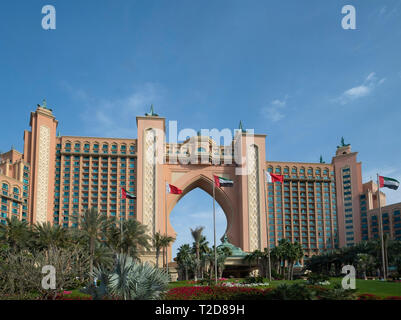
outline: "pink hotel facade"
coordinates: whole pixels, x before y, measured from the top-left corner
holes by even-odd
[[[120,139],[101,137],[87,137],[57,136],[58,122],[50,109],[39,106],[30,116],[30,130],[24,131],[24,148],[23,154],[13,149],[1,155],[0,166],[1,208],[0,223],[6,223],[6,219],[15,216],[32,224],[49,222],[66,227],[77,227],[77,216],[88,208],[95,207],[103,214],[122,219],[136,219],[147,226],[150,236],[158,231],[164,234],[166,227],[169,235],[176,235],[168,217],[175,205],[185,194],[198,187],[212,195],[212,176],[217,175],[234,180],[234,188],[216,188],[216,199],[227,216],[227,235],[230,242],[245,251],[250,251],[276,245],[282,237],[302,244],[307,257],[325,250],[352,245],[362,240],[377,237],[377,213],[376,184],[372,182],[362,183],[361,163],[357,161],[357,152],[352,152],[350,146],[343,143],[337,149],[331,163],[314,163],[266,161],[266,135],[252,134],[239,130],[230,146],[219,146],[209,137],[197,135],[180,144],[167,143],[156,132],[165,132],[165,119],[153,113],[137,117],[137,139]],[[382,208],[387,220],[383,217],[385,230],[393,238],[401,240],[400,203]],[[284,176],[284,183],[265,183],[264,170]],[[183,195],[165,195],[165,182],[171,183],[183,190]],[[237,150],[246,161],[240,164],[223,161],[233,157],[233,150]],[[136,199],[121,201],[120,187],[136,195]],[[190,154],[192,160],[185,164],[177,160]],[[239,176],[236,170],[246,167],[248,174]],[[385,196],[382,192],[381,204],[385,205]],[[252,144],[248,144],[248,138],[252,138]]]

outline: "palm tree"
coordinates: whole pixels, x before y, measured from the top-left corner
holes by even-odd
[[[153,246],[156,252],[155,251],[156,259],[156,266],[158,269],[159,265],[159,260],[160,252],[163,248],[163,267],[165,264],[165,251],[168,246],[176,239],[174,237],[168,236],[163,235],[158,232],[157,231],[154,235],[152,240]]]
[[[107,225],[105,236],[107,245],[116,253],[124,253],[130,255],[134,259],[139,260],[139,250],[151,250],[151,239],[147,232],[147,227],[136,220],[132,219],[123,221],[122,227],[123,231],[121,235],[121,228],[116,226],[114,219],[109,219]]]
[[[288,248],[287,254],[287,258],[289,263],[288,278],[289,280],[293,280],[293,274],[294,264],[303,257],[303,250],[301,244],[297,242],[293,243],[289,243]]]
[[[108,271],[102,266],[96,268],[91,276],[100,279],[100,287],[89,287],[86,291],[96,298],[100,298],[109,295],[126,300],[151,300],[158,299],[161,293],[167,289],[169,278],[168,274],[164,271],[157,268],[147,263],[138,263],[130,257],[124,254],[118,254],[115,265],[112,271]]]
[[[262,262],[263,254],[260,250],[257,249],[252,252],[246,255],[244,259],[245,261],[249,262],[250,267],[254,262],[258,266],[260,275],[263,275],[263,264],[260,262]]]
[[[211,249],[208,247],[209,243],[206,239],[206,237],[202,235],[199,245],[200,263],[199,267],[200,269],[200,275],[202,279],[204,276],[204,271],[206,267],[206,264],[205,255],[209,253]],[[193,252],[196,253],[196,248],[194,244],[193,247]]]
[[[222,248],[217,248],[217,261],[219,276],[219,278],[222,278],[224,269],[225,269],[225,263],[228,257],[231,256],[232,253],[230,249],[226,247]]]
[[[92,276],[93,270],[94,259],[96,244],[96,242],[101,240],[106,226],[107,217],[103,215],[98,213],[96,209],[92,208],[85,211],[81,218],[80,225],[80,229],[82,233],[84,238],[86,238],[89,244],[90,264],[90,273]],[[93,281],[93,277],[89,280]]]
[[[6,224],[0,224],[0,242],[8,245],[12,249],[14,253],[19,249],[25,247],[28,241],[30,231],[28,227],[28,223],[25,221],[20,221],[17,217],[13,216],[12,218],[6,218]]]
[[[163,257],[163,261],[166,257],[166,260],[164,266],[167,266],[168,262],[167,248],[169,247],[171,243],[175,241],[175,238],[170,236],[163,236],[162,239]]]
[[[358,266],[362,274],[363,279],[366,280],[367,280],[367,272],[371,269],[374,262],[374,258],[370,255],[365,253],[359,253],[358,255],[357,253],[358,261]]]
[[[185,276],[185,280],[188,280],[188,272],[190,267],[192,263],[193,257],[191,250],[191,248],[189,244],[183,244],[185,245],[181,245],[178,249],[177,256],[177,262],[180,268],[184,270]]]
[[[154,249],[155,249],[156,263],[156,267],[159,268],[159,257],[162,246],[162,235],[158,232],[156,232],[153,237],[152,241]]]
[[[192,228],[190,229],[192,236],[194,240],[195,250],[196,257],[197,267],[195,271],[195,282],[197,279],[199,270],[200,260],[200,243],[202,239],[203,236],[202,233],[204,229],[203,225],[199,227],[196,227],[194,231]]]
[[[57,247],[61,247],[65,246],[68,240],[68,233],[66,228],[63,228],[58,225],[53,225],[49,222],[34,225],[33,229],[36,240],[39,247],[50,249],[54,249]]]
[[[113,251],[104,244],[100,242],[96,242],[93,259],[93,263],[95,267],[103,266],[104,267],[108,268],[112,266],[114,262],[114,255]]]

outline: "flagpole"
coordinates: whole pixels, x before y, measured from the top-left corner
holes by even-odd
[[[214,236],[214,249],[215,275],[215,282],[217,285],[217,256],[216,239],[216,234],[215,209],[215,182],[213,177],[213,218]]]
[[[167,239],[167,182],[165,179],[165,233]],[[167,247],[165,248],[166,264],[166,271],[168,275],[168,256]]]
[[[267,203],[266,186],[266,182],[267,184],[266,177],[266,170],[263,170],[264,180],[264,192],[265,202],[266,226],[266,233],[267,241],[268,259],[268,267],[269,277],[269,281],[271,281],[271,269],[270,250],[270,246],[268,228],[268,210]]]
[[[383,272],[383,278],[385,282],[386,280],[386,268],[385,264],[384,245],[384,241],[383,237],[384,237],[383,233],[382,214],[381,210],[380,193],[380,187],[379,174],[377,174],[378,193],[377,195],[378,199],[379,213],[379,225],[380,229],[381,245],[382,256]]]

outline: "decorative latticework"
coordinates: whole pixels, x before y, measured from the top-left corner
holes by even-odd
[[[39,132],[38,155],[38,173],[37,190],[36,197],[37,201],[36,208],[36,223],[45,223],[47,220],[47,216],[49,188],[49,176],[50,154],[50,129],[45,126],[40,126]]]
[[[144,138],[144,170],[143,175],[144,179],[143,184],[143,223],[148,226],[148,231],[150,236],[154,235],[156,220],[155,222],[156,210],[155,204],[156,196],[155,197],[156,189],[156,135],[154,129],[149,129],[145,131]]]
[[[254,145],[248,146],[247,154],[248,176],[248,203],[249,225],[249,236],[250,252],[260,248],[261,238],[260,227],[260,210],[259,187],[259,169],[258,147]]]

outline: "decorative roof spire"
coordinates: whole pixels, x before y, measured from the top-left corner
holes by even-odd
[[[349,144],[345,144],[345,142],[344,137],[341,137],[341,145],[336,147],[338,148],[345,147],[351,145]]]
[[[158,114],[154,113],[154,110],[153,105],[152,103],[150,110],[150,112],[145,114],[145,116],[158,116]]]
[[[43,105],[37,104],[38,108],[39,107],[46,109],[48,109],[47,106],[47,104],[46,99],[43,99],[42,104]]]
[[[242,120],[240,120],[239,126],[239,130],[242,132],[246,132],[247,131],[243,129]]]
[[[37,104],[37,106],[43,108],[47,110],[52,111],[52,109],[48,108],[47,104],[46,99],[43,99],[42,104],[43,105]]]

